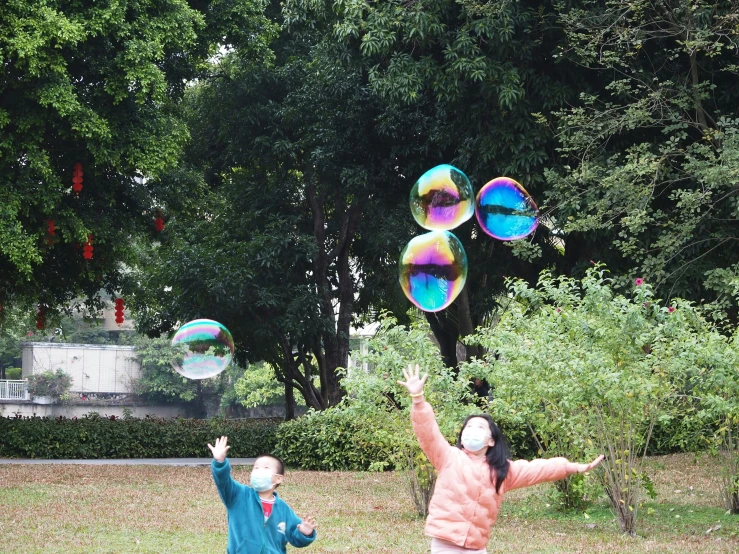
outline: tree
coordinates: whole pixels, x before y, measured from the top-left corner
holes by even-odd
[[[20,362],[22,355],[21,341],[27,338],[26,334],[33,328],[33,322],[31,317],[28,313],[17,307],[4,307],[0,313],[0,379],[10,378],[6,373],[6,369],[14,367],[20,367]]]
[[[348,363],[350,325],[355,314],[365,312],[372,306],[361,294],[378,278],[363,265],[368,253],[386,258],[399,239],[409,233],[409,218],[396,215],[406,207],[399,204],[398,184],[408,180],[398,174],[398,164],[415,132],[412,113],[398,113],[392,122],[379,97],[370,92],[355,69],[335,64],[336,53],[306,38],[283,33],[273,44],[275,62],[258,66],[236,52],[219,59],[213,78],[190,91],[188,114],[194,138],[180,171],[167,179],[204,174],[204,184],[192,177],[193,188],[206,191],[193,209],[183,205],[170,225],[169,240],[146,256],[136,301],[141,327],[158,333],[195,316],[216,318],[231,330],[243,355],[253,362],[268,361],[285,387],[289,416],[293,411],[293,388],[297,389],[311,408],[322,409],[339,402],[343,395],[337,371]]]
[[[8,0],[0,5],[0,55],[5,73],[0,85],[0,305],[40,304],[49,313],[81,296],[99,307],[98,291],[105,287],[111,292],[121,286],[121,262],[132,262],[131,236],[153,236],[153,215],[171,193],[150,180],[175,162],[188,135],[177,109],[187,82],[201,75],[204,62],[219,45],[238,47],[256,56],[269,29],[263,20],[261,0],[193,0],[86,2]],[[73,167],[79,163],[84,174],[79,196],[72,192]],[[93,247],[92,259],[83,258],[82,245],[90,241]]]
[[[170,363],[183,353],[170,345],[170,341],[164,338],[152,339],[137,337],[134,341],[137,359],[141,365],[141,375],[134,384],[134,389],[138,395],[148,400],[163,402],[183,403],[195,418],[205,419],[208,413],[208,406],[225,408],[221,403],[222,397],[233,390],[233,383],[243,375],[244,370],[232,363],[225,371],[213,378],[196,380],[186,378],[175,371]]]
[[[429,167],[440,161],[451,162],[467,172],[477,187],[495,175],[507,174],[524,183],[542,208],[542,224],[531,240],[503,245],[480,237],[473,221],[455,231],[462,240],[471,263],[466,289],[449,309],[428,317],[448,364],[455,365],[457,339],[471,332],[496,309],[495,296],[504,291],[503,276],[519,276],[534,284],[541,268],[554,267],[560,275],[582,275],[593,258],[604,261],[625,282],[639,275],[655,282],[661,295],[717,300],[724,309],[732,306],[729,281],[737,272],[729,245],[735,240],[733,191],[736,180],[736,20],[739,15],[736,2],[712,3],[704,1],[654,2],[584,1],[567,3],[448,1],[389,2],[288,0],[285,4],[286,20],[296,32],[319,32],[349,60],[358,64],[372,89],[395,106],[409,105],[433,122],[422,130]]]
[[[441,0],[423,0],[411,3],[398,0],[385,2],[288,0],[285,4],[286,22],[295,33],[319,33],[341,54],[337,57],[359,67],[366,84],[388,104],[388,112],[416,113],[416,135],[399,172],[405,176],[403,187],[406,191],[425,170],[440,163],[452,163],[467,173],[476,189],[496,176],[509,175],[523,183],[541,206],[544,200],[543,166],[551,162],[555,135],[539,123],[537,114],[559,108],[577,99],[581,76],[576,67],[568,62],[557,63],[550,57],[565,37],[557,23],[553,4],[537,2],[488,2]],[[441,312],[426,315],[448,366],[456,367],[459,339],[471,333],[497,310],[496,297],[505,290],[504,277],[515,275],[534,282],[542,268],[561,263],[561,238],[554,236],[552,222],[545,219],[532,239],[509,244],[495,241],[483,234],[473,220],[454,231],[466,249],[470,268],[466,287],[452,306]],[[397,302],[388,289],[398,289],[394,279],[387,279],[371,298],[377,307],[389,307],[401,318],[409,304]],[[377,275],[388,276],[387,266],[398,262],[393,255],[363,259],[365,266]],[[410,237],[406,236],[392,245],[399,250]],[[475,346],[466,346],[466,356],[478,354]],[[571,267],[582,262],[572,259]]]
[[[666,298],[677,296],[698,301],[713,301],[736,317],[731,281],[739,268],[733,244],[739,239],[736,227],[736,184],[739,177],[739,140],[737,67],[739,3],[698,0],[648,1],[629,2],[593,1],[562,5],[559,18],[569,39],[556,56],[581,64],[589,73],[590,86],[583,91],[577,106],[561,111],[547,121],[557,129],[564,166],[547,172],[549,204],[556,208],[562,231],[580,238],[580,247],[587,256],[624,268],[623,280],[640,276],[654,284],[658,293]]]

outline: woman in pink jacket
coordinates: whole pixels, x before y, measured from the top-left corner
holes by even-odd
[[[559,480],[575,473],[583,473],[596,467],[602,461],[603,455],[589,464],[573,463],[564,458],[509,461],[507,445],[501,431],[489,415],[470,416],[464,422],[456,447],[451,446],[440,432],[431,405],[424,400],[424,385],[428,375],[419,378],[419,368],[404,370],[405,381],[397,382],[407,388],[412,398],[411,416],[414,429],[422,449],[438,473],[425,528],[426,535],[432,537],[431,554],[449,554],[454,553],[485,554],[492,527],[496,521],[505,492],[545,482]]]

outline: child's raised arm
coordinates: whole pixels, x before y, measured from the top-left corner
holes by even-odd
[[[541,483],[559,480],[576,473],[584,473],[597,467],[604,458],[603,454],[587,465],[571,462],[565,458],[561,457],[546,459],[536,459],[531,461],[523,460],[518,460],[511,462],[508,474],[504,482],[505,491],[508,491]]]
[[[226,508],[230,508],[233,504],[242,485],[234,480],[231,476],[230,465],[226,458],[227,453],[230,448],[227,444],[227,437],[223,436],[216,440],[216,445],[215,447],[210,444],[207,445],[213,454],[214,459],[211,465],[213,478],[221,498]]]
[[[425,402],[423,389],[428,375],[424,373],[423,377],[419,377],[419,367],[417,364],[414,371],[410,365],[408,370],[403,370],[405,381],[397,381],[408,390],[412,399],[411,417],[415,434],[423,451],[436,470],[444,466],[451,447],[440,431],[431,405]]]

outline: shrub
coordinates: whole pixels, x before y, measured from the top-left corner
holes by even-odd
[[[177,418],[173,419],[117,417],[102,417],[94,412],[80,418],[46,418],[30,417],[0,418],[0,457],[13,457],[59,459],[149,458],[210,457],[207,442],[212,444],[217,436],[227,435],[232,446],[229,455],[235,457],[254,457],[272,450],[275,443],[275,436],[280,420],[230,420],[218,419],[202,420]]]
[[[275,451],[288,465],[313,470],[375,470],[395,467],[398,447],[396,440],[398,420],[389,412],[384,419],[365,415],[357,415],[349,411],[343,405],[322,411],[311,411],[295,420],[284,422],[277,431]]]
[[[68,391],[71,386],[71,377],[65,373],[61,369],[57,369],[56,372],[46,371],[40,374],[33,375],[29,378],[28,389],[30,394],[35,397],[46,396],[57,398],[63,397]]]
[[[5,373],[7,380],[20,380],[22,377],[22,368],[10,367],[12,368],[6,368]]]
[[[652,484],[641,469],[656,423],[665,426],[692,413],[697,418],[691,377],[708,370],[695,366],[701,358],[728,367],[734,358],[714,351],[720,335],[707,325],[693,305],[676,299],[671,307],[660,306],[648,286],[638,279],[633,290],[621,295],[615,292],[602,267],[593,267],[581,281],[542,273],[536,289],[521,281],[511,282],[512,302],[495,328],[480,329],[470,340],[488,352],[484,360],[472,360],[461,369],[485,377],[497,387],[491,410],[495,416],[515,419],[530,426],[544,456],[591,457],[604,452],[603,483],[623,531],[634,535],[642,487],[652,494]],[[572,496],[564,503],[577,504],[584,489],[576,483],[559,483],[560,492]],[[683,428],[683,444],[701,442]]]

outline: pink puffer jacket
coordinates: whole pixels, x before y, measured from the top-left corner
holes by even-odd
[[[425,530],[427,535],[451,542],[459,546],[470,549],[486,549],[492,527],[497,519],[504,494],[508,491],[541,483],[565,478],[570,474],[567,469],[568,460],[564,458],[539,459],[531,461],[519,460],[511,462],[508,474],[497,494],[490,477],[490,468],[484,458],[474,459],[464,451],[449,444],[440,432],[431,405],[426,402],[413,403],[411,415],[414,430],[421,447],[438,473],[435,489],[430,505]]]

